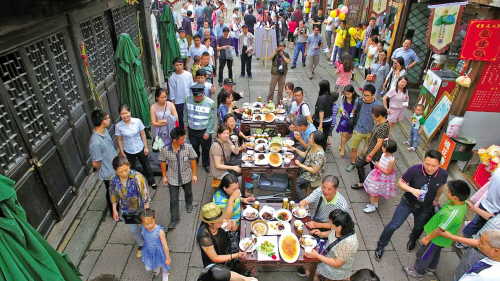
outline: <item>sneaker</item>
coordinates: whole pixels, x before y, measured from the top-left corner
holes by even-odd
[[[253,79],[253,76],[252,75],[248,75],[249,80],[250,79]]]
[[[330,62],[329,65],[331,66],[335,66],[334,62]]]
[[[329,53],[331,51],[328,49],[324,49],[323,52],[325,53]]]
[[[362,210],[366,213],[370,213],[375,211],[376,209],[376,207],[371,205],[368,206],[364,209]]]
[[[402,269],[406,276],[414,278],[418,280],[423,280],[423,276],[419,274],[414,270],[410,269],[407,267],[403,266]]]
[[[350,165],[346,167],[346,171],[349,172],[350,172],[357,166],[353,163],[350,164]]]
[[[291,68],[292,69],[296,68],[296,65],[292,65]]]
[[[384,250],[384,248],[380,246],[377,246],[377,247],[374,254],[376,260],[378,261],[382,258]]]
[[[377,208],[378,208],[378,203],[375,203],[374,207]],[[371,205],[371,204],[367,204],[366,207],[372,206]]]
[[[409,252],[413,250],[416,246],[416,240],[410,238],[408,242],[407,243],[406,250]]]
[[[296,271],[299,276],[303,276],[303,277],[307,276],[304,268],[300,267],[302,268],[297,269],[297,271]]]
[[[427,275],[431,276],[435,276],[436,274],[436,269],[434,269],[428,268],[427,271]]]
[[[469,245],[459,242],[455,242],[454,244],[456,248],[460,249],[464,249],[469,247]]]
[[[414,152],[416,149],[413,147],[409,147],[411,148],[408,148],[409,153],[410,152]]]
[[[306,64],[304,62],[302,65],[304,66],[302,67],[306,67]]]
[[[407,146],[411,145],[410,142],[406,141],[405,142],[404,140],[403,145],[407,145]]]
[[[191,213],[193,210],[193,205],[192,204],[190,205],[186,205],[186,209],[187,213]]]
[[[239,78],[240,77],[241,78],[245,77],[245,74],[240,74]]]

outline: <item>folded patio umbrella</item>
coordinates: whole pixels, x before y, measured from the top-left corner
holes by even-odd
[[[170,8],[170,6],[167,6],[163,9],[160,20],[159,33],[160,38],[161,60],[162,69],[164,74],[168,79],[175,70],[172,63],[174,58],[181,56],[179,46],[176,35],[176,28]]]

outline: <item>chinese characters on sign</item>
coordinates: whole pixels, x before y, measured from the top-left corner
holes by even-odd
[[[500,112],[500,60],[493,62],[488,62],[485,67],[471,99],[468,106],[467,111],[492,112]]]
[[[460,55],[460,60],[496,61],[500,51],[500,20],[470,20],[462,49]]]
[[[447,49],[449,44],[453,41],[457,27],[458,27],[457,23],[460,22],[461,15],[463,11],[464,6],[460,5],[455,5],[451,6],[446,5],[448,6],[432,8],[431,16],[431,20],[429,21],[427,41],[426,43],[437,55],[443,52]]]
[[[449,165],[455,146],[456,145],[454,141],[449,138],[446,134],[443,134],[443,135],[438,151],[442,154],[442,158],[440,164],[440,165],[443,169],[447,169],[448,164]]]
[[[377,17],[386,11],[388,7],[388,0],[374,0],[372,3],[372,13]]]

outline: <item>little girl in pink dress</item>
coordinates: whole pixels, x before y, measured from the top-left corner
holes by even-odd
[[[397,150],[397,145],[395,141],[386,139],[383,143],[382,149],[383,153],[379,162],[374,163],[375,167],[368,175],[363,185],[366,191],[370,196],[370,202],[363,211],[367,213],[374,212],[378,206],[379,196],[382,196],[387,199],[396,195],[397,184],[396,183],[395,168],[394,170],[395,159],[393,155]]]

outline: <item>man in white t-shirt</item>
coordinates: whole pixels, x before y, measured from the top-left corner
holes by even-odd
[[[183,124],[183,116],[181,113],[184,109],[184,105],[186,100],[186,96],[191,95],[190,87],[193,82],[193,77],[191,73],[183,69],[183,60],[179,57],[173,60],[175,71],[171,76],[168,81],[169,93],[169,97],[171,102],[175,104],[177,112],[179,112],[178,117],[179,124]]]
[[[182,5],[182,7],[180,11],[181,19],[180,17],[180,22],[182,22],[183,18],[186,17],[187,17],[188,5],[187,1],[186,3],[185,1]]]
[[[313,122],[311,113],[309,105],[303,101],[304,96],[302,87],[295,87],[293,90],[293,94],[295,101],[292,102],[292,107],[290,113],[290,122],[293,123],[293,121],[294,117],[298,115],[302,115],[306,117],[307,121],[311,123]],[[294,131],[294,126],[292,125],[294,124],[290,125],[290,130]]]
[[[331,16],[327,16],[329,17],[325,20],[326,29],[325,27],[326,32],[325,34],[327,46],[323,51],[324,53],[328,53],[331,51],[332,39],[334,27],[334,18],[331,17]]]
[[[458,281],[494,281],[499,280],[500,268],[500,230],[496,229],[488,229],[490,230],[485,230],[479,239],[479,247],[481,250],[487,257],[481,260],[470,268]]]

